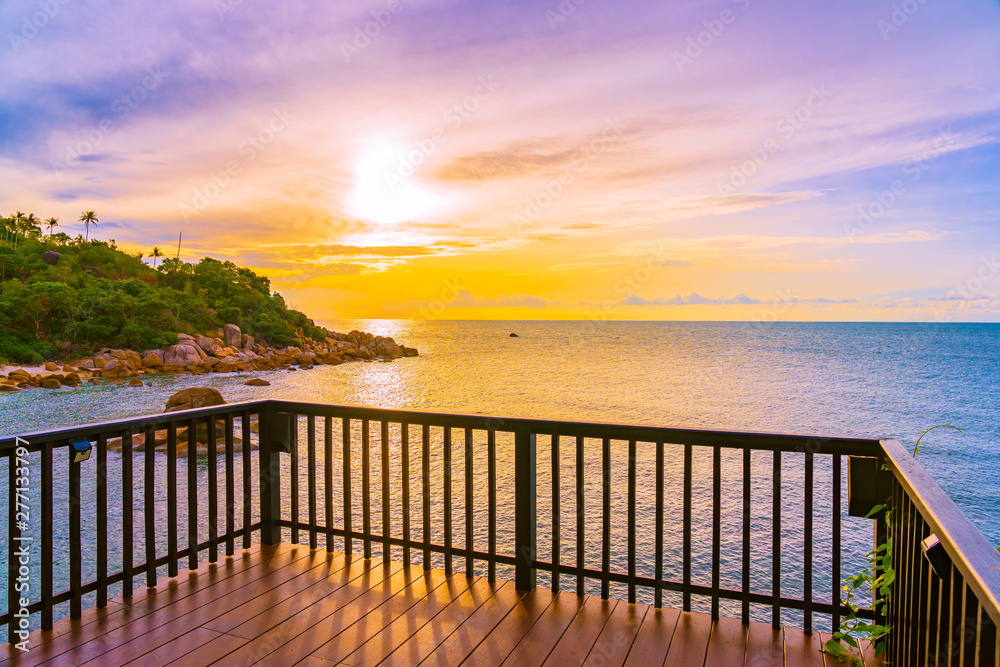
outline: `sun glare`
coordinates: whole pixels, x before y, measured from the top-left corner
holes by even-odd
[[[380,224],[392,224],[421,219],[440,213],[443,207],[443,198],[419,182],[415,173],[419,166],[414,163],[423,161],[413,159],[403,147],[385,141],[376,143],[364,151],[356,167],[356,185],[351,203],[352,213],[360,218]]]

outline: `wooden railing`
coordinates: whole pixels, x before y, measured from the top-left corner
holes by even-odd
[[[518,588],[534,588],[542,571],[555,591],[568,584],[579,594],[586,592],[740,617],[745,624],[754,619],[828,630],[840,624],[840,582],[871,545],[871,537],[858,539],[860,520],[848,516],[845,494],[847,458],[870,459],[892,471],[882,489],[896,508],[892,525],[897,573],[888,620],[894,627],[890,649],[894,664],[922,664],[921,657],[954,652],[956,664],[999,665],[995,627],[998,617],[1000,557],[898,443],[868,439],[828,438],[457,415],[277,401],[257,401],[26,435],[0,441],[0,454],[8,462],[8,604],[0,616],[12,643],[23,626],[49,629],[57,616],[79,617],[85,602],[104,607],[111,593],[130,598],[137,576],[153,587],[160,576],[175,576],[185,558],[190,569],[248,544],[307,540],[310,546],[498,577],[512,577]],[[940,582],[919,544],[933,532],[943,546],[950,579]],[[28,563],[28,596],[17,588],[23,572],[16,554],[25,538],[38,536],[38,562]],[[205,454],[178,457],[179,428],[195,434],[204,425]],[[41,486],[21,495],[30,516],[17,517],[18,479],[33,475]],[[134,490],[137,456],[141,458],[141,494]],[[121,436],[126,447],[109,453],[108,440]],[[108,546],[118,528],[122,544]],[[96,455],[78,463],[88,446]]]

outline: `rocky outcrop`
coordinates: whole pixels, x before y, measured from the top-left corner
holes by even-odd
[[[178,411],[226,404],[225,400],[217,389],[204,387],[193,387],[178,392],[172,395],[167,401],[164,412],[168,413]]]
[[[242,338],[242,333],[239,327],[234,324],[226,324],[223,330],[225,342],[230,348],[238,348],[241,346]]]
[[[177,344],[169,346],[163,350],[163,361],[164,365],[185,366],[197,364],[207,355],[193,341],[185,340],[181,340]]]

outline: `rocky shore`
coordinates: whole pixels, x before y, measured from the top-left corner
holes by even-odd
[[[268,347],[241,331],[235,324],[227,324],[224,328],[200,335],[178,334],[178,342],[163,349],[145,350],[102,349],[96,354],[66,362],[50,362],[44,365],[44,372],[32,372],[22,368],[11,370],[6,376],[0,375],[0,392],[34,388],[74,387],[85,381],[112,380],[142,387],[142,376],[173,373],[196,374],[266,371],[290,368],[305,370],[317,365],[335,365],[352,361],[387,361],[419,355],[416,349],[399,345],[393,339],[355,330],[345,334],[324,329],[325,339],[318,341],[304,337],[301,329],[296,331],[299,345],[279,348]]]

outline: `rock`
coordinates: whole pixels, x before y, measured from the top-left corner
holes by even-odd
[[[270,386],[269,382],[263,379],[259,378],[252,378],[244,383],[245,385],[250,386]]]
[[[141,369],[143,366],[143,357],[136,352],[132,350],[126,350],[126,356],[127,356],[126,360],[131,368],[136,369]]]
[[[58,370],[58,365],[53,362],[49,362],[44,365],[45,370],[51,372]]]
[[[105,378],[122,378],[131,376],[132,373],[124,361],[116,359],[112,359],[105,364],[101,369],[100,377]]]
[[[20,390],[16,385],[4,384],[0,384],[0,392],[14,392]]]
[[[132,378],[128,384],[128,386],[133,387],[141,387],[145,386],[143,382],[140,379],[136,378]]]
[[[66,375],[61,381],[64,386],[71,387],[75,387],[79,386],[80,382],[80,376],[74,372]]]
[[[405,357],[418,357],[418,351],[416,348],[412,348],[404,346],[401,348],[403,352]]]
[[[254,349],[255,341],[254,337],[246,334],[243,334],[241,338],[241,347],[246,350],[250,350]]]
[[[124,361],[128,359],[128,356],[125,350],[116,349],[111,351],[110,355],[112,359],[116,359]]]
[[[43,252],[42,258],[45,263],[51,266],[58,264],[61,258],[61,254],[55,251],[49,251]]]
[[[146,368],[155,368],[160,367],[164,364],[161,357],[162,351],[158,354],[155,352],[151,352],[142,358],[142,366]]]
[[[225,347],[218,350],[215,354],[215,356],[221,359],[228,357],[235,354],[235,351],[230,347]]]
[[[95,369],[96,365],[94,360],[90,358],[85,358],[73,363],[73,365],[80,369]]]
[[[234,324],[226,324],[223,330],[224,337],[228,347],[237,348],[241,347],[242,337],[242,333],[240,327]]]
[[[206,336],[198,336],[195,340],[195,342],[205,353],[210,355],[213,354],[213,340]]]
[[[98,369],[102,368],[108,362],[108,358],[103,355],[96,355],[93,360],[93,367]]]
[[[83,271],[90,272],[95,278],[107,278],[107,276],[96,267],[86,264],[82,266]]]
[[[64,365],[61,370],[64,372],[68,373],[73,372],[76,370],[72,365]]]
[[[191,341],[182,341],[177,344],[169,346],[163,350],[163,363],[166,365],[186,366],[199,363],[204,353],[201,349]]]
[[[45,377],[41,382],[40,387],[48,389],[57,389],[61,387],[61,383],[58,378],[49,377]]]
[[[197,408],[214,406],[227,404],[225,400],[217,389],[205,387],[194,387],[182,390],[172,395],[167,401],[164,412],[172,412]]]
[[[510,333],[509,336],[510,337],[515,338],[519,337],[518,334],[514,333]]]

